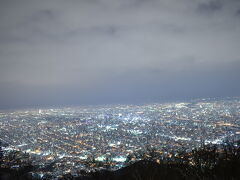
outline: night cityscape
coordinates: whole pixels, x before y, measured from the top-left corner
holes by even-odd
[[[77,170],[83,169],[90,172],[91,170],[104,168],[104,165],[97,167],[93,165],[95,161],[104,162],[111,161],[109,169],[114,170],[118,169],[124,166],[128,155],[136,152],[145,150],[150,147],[158,150],[163,156],[167,156],[184,148],[189,151],[203,144],[220,144],[229,139],[240,140],[240,98],[236,98],[214,99],[200,99],[189,102],[137,105],[119,105],[58,108],[50,109],[28,109],[12,111],[1,111],[0,117],[0,140],[7,144],[4,151],[18,150],[29,153],[34,164],[43,166],[43,167],[53,163],[52,175],[56,176],[60,176],[65,173],[77,174]],[[135,157],[134,161],[142,160]]]
[[[240,180],[240,25],[240,0],[40,0],[0,0],[0,180],[177,180]]]

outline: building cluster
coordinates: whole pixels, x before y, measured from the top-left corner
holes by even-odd
[[[188,102],[138,105],[116,105],[88,107],[80,107],[45,109],[29,109],[14,111],[0,111],[0,141],[5,144],[4,151],[19,150],[29,154],[33,164],[40,165],[43,172],[45,166],[51,166],[51,173],[58,176],[64,173],[78,173],[77,171],[82,170],[89,171],[95,168],[102,169],[100,168],[118,169],[125,165],[128,155],[137,152],[146,150],[148,148],[154,148],[163,154],[183,149],[190,150],[199,146],[203,143],[221,144],[224,140],[231,138],[240,138],[240,98],[227,98],[223,99],[201,99]]]

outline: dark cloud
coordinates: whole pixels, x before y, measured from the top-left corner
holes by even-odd
[[[205,3],[200,3],[198,6],[198,10],[203,13],[213,13],[213,12],[221,10],[223,6],[222,2],[219,0],[210,0],[212,1],[203,2]]]
[[[236,12],[237,15],[240,15],[240,10],[239,8]]]
[[[40,10],[34,14],[33,13],[32,20],[32,21],[37,22],[46,21],[50,21],[54,20],[56,15],[55,14],[52,10],[46,9],[44,10]]]
[[[236,14],[240,8],[240,1],[234,0],[185,0],[181,1],[177,0],[110,0],[68,1],[60,0],[54,1],[2,0],[0,8],[0,104],[1,108],[21,106],[78,104],[123,103],[132,103],[179,99],[199,97],[239,95],[240,89],[238,81],[240,77],[239,64],[240,28],[239,19]]]

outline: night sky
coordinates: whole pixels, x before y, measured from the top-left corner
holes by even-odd
[[[42,106],[80,105],[118,103],[143,103],[184,100],[193,98],[214,97],[240,96],[240,0],[77,0],[73,1],[69,0],[0,0],[0,109]]]

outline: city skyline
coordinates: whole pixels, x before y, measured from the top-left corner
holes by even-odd
[[[238,142],[240,138],[239,119],[240,111],[240,98],[225,98],[223,99],[205,99],[186,102],[138,105],[109,105],[93,107],[72,107],[64,108],[28,109],[13,111],[4,111],[0,112],[0,140],[4,145],[3,150],[8,153],[14,150],[29,154],[34,165],[40,165],[45,167],[52,163],[53,167],[50,171],[50,174],[57,177],[70,172],[73,174],[78,172],[80,169],[88,171],[105,168],[108,163],[108,169],[116,170],[125,166],[127,161],[128,157],[132,157],[132,161],[136,162],[143,159],[142,153],[151,149],[156,151],[161,161],[167,157],[171,157],[184,149],[189,152],[204,145],[212,145],[220,147],[224,144],[231,141]],[[35,168],[34,173],[45,174],[39,168]],[[95,162],[102,163],[96,166]]]

